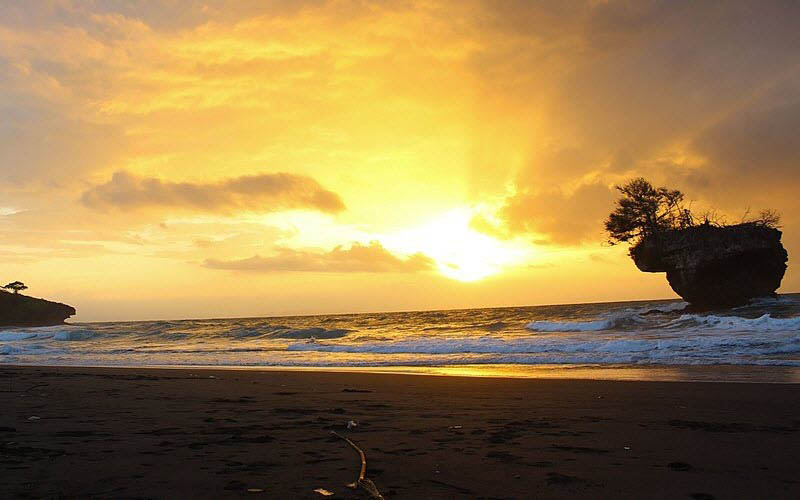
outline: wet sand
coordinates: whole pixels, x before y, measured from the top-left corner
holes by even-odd
[[[797,462],[800,455],[800,385],[480,378],[325,372],[0,367],[0,498],[80,497],[125,498],[325,498],[314,490],[320,487],[335,493],[331,498],[370,498],[366,492],[345,487],[357,477],[360,463],[357,453],[330,431],[349,437],[366,452],[368,474],[386,498],[800,498],[800,477]],[[355,429],[347,430],[349,420],[359,423]]]

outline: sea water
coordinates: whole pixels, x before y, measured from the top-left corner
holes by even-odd
[[[325,368],[436,367],[481,366],[551,367],[555,366],[618,367],[720,365],[800,367],[800,293],[756,301],[738,308],[700,313],[685,313],[685,301],[649,301],[501,308],[232,319],[83,323],[44,328],[7,328],[0,330],[0,364],[118,366],[321,367]]]

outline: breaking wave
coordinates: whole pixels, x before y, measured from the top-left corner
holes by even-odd
[[[317,342],[294,343],[287,350],[300,351],[391,354],[404,353],[435,354],[475,353],[628,353],[659,353],[660,358],[675,354],[717,355],[725,351],[731,354],[772,354],[800,352],[800,332],[786,332],[769,339],[751,335],[719,336],[707,336],[699,338],[684,338],[680,337],[640,339],[600,339],[594,340],[584,337],[555,337],[547,339],[527,340],[486,338],[466,339],[425,339],[391,342],[352,344],[329,344]]]
[[[734,316],[696,315],[682,315],[678,319],[664,325],[666,327],[682,326],[703,329],[730,331],[773,332],[800,329],[800,317],[776,318],[767,313],[755,318],[749,318]]]
[[[667,365],[724,364],[800,366],[800,304],[795,296],[757,301],[741,308],[704,314],[686,313],[686,302],[669,301],[438,311],[298,317],[79,324],[45,328],[5,328],[0,331],[0,363],[103,365],[371,366],[404,365],[427,366],[462,364],[644,364]]]
[[[0,331],[0,341],[17,341],[29,339],[37,337],[37,334],[32,332],[20,332]]]
[[[276,333],[275,337],[279,338],[294,339],[327,339],[340,338],[345,336],[352,331],[351,330],[341,329],[334,329],[328,330],[323,328],[316,327],[311,328],[292,330],[290,329]]]
[[[527,324],[525,328],[532,331],[545,332],[568,332],[591,331],[600,331],[609,329],[615,326],[617,320],[611,319],[602,319],[599,320],[579,322],[575,321],[534,321]]]

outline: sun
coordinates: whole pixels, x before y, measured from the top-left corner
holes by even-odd
[[[475,208],[458,208],[447,212],[420,226],[388,235],[381,239],[385,246],[395,251],[409,254],[421,252],[435,260],[439,273],[449,278],[465,282],[477,281],[500,272],[504,267],[520,261],[526,257],[526,251],[508,242],[504,242],[475,230],[469,226],[476,212]]]

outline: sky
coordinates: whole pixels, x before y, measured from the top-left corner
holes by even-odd
[[[601,225],[616,200],[614,186],[636,176],[683,191],[696,211],[713,207],[731,223],[765,207],[780,211],[790,263],[781,291],[800,291],[800,275],[791,263],[800,246],[800,29],[800,4],[792,1],[696,1],[344,0],[203,1],[199,0],[33,0],[0,4],[0,238],[1,279],[25,281],[29,294],[74,304],[80,321],[252,316],[548,304],[675,297],[662,274],[639,273],[622,246],[608,246]]]

